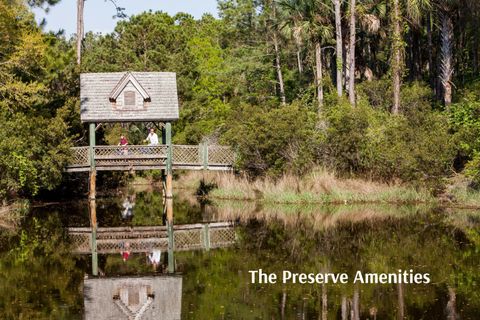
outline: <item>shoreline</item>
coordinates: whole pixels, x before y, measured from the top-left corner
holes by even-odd
[[[438,196],[434,196],[426,190],[405,185],[381,183],[359,179],[341,179],[324,170],[318,170],[302,178],[291,176],[284,176],[274,181],[269,179],[250,181],[243,177],[238,177],[231,174],[208,172],[190,172],[181,176],[175,181],[178,189],[184,189],[195,190],[197,195],[206,199],[217,200],[249,201],[267,204],[302,205],[362,205],[366,204],[411,205],[423,205],[440,206],[445,208],[474,210],[480,208],[480,192],[472,192],[467,190],[465,186],[453,185],[448,186],[447,192]]]

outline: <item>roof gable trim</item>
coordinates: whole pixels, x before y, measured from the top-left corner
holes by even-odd
[[[121,78],[121,79],[110,94],[108,99],[112,102],[115,102],[118,97],[129,83],[131,83],[142,96],[145,102],[146,101],[151,101],[151,99],[149,95],[146,91],[140,84],[136,78],[134,77],[132,73],[128,72]]]

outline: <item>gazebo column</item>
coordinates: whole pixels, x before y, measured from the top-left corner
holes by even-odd
[[[97,277],[98,274],[98,260],[96,238],[97,228],[96,205],[96,169],[95,164],[94,149],[96,142],[95,123],[89,123],[89,148],[90,164],[89,199],[90,217],[92,232],[91,244],[92,258],[92,274]]]
[[[165,143],[167,146],[166,172],[166,197],[168,198],[172,198],[173,196],[173,172],[172,168],[173,162],[172,137],[171,124],[172,123],[168,122],[166,123],[165,124]]]

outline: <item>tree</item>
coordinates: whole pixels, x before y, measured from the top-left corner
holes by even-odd
[[[77,29],[76,40],[77,64],[80,65],[81,63],[81,59],[82,43],[84,35],[84,6],[85,0],[77,0]]]
[[[287,14],[282,28],[293,38],[297,49],[296,51],[297,63],[298,70],[300,74],[303,73],[303,64],[301,55],[302,51],[304,30],[305,27],[303,23],[304,21],[304,4],[305,4],[303,0],[281,0],[280,5],[286,10]]]
[[[453,44],[454,39],[453,30],[453,21],[452,17],[456,2],[455,0],[438,0],[436,4],[439,10],[440,24],[440,36],[441,40],[440,47],[440,82],[442,85],[442,96],[445,106],[449,106],[452,102],[452,79],[454,71]]]
[[[430,0],[403,0],[405,2],[401,4],[401,0],[391,0],[392,7],[391,22],[393,27],[392,38],[392,55],[391,55],[393,91],[393,100],[392,113],[397,115],[400,111],[400,93],[402,74],[404,67],[404,49],[405,43],[403,37],[403,30],[402,25],[405,21],[405,17],[410,19],[411,23],[415,24],[419,23],[422,11],[430,6]],[[404,4],[406,12],[402,12],[402,4]]]
[[[320,113],[322,109],[324,101],[323,79],[322,44],[330,40],[333,35],[331,26],[329,24],[328,16],[330,12],[327,7],[313,0],[304,1],[303,14],[305,20],[304,23],[306,34],[308,34],[310,40],[313,45],[315,54],[315,85],[317,90],[318,112]]]
[[[273,43],[275,56],[275,66],[279,88],[280,94],[280,98],[282,105],[286,105],[285,89],[282,71],[281,64],[279,42],[278,27],[280,23],[277,19],[277,14],[276,1],[268,1],[266,4],[266,8],[270,15],[269,21],[267,22],[268,26],[269,33],[271,37]]]
[[[336,38],[336,80],[337,94],[340,98],[343,94],[343,79],[342,75],[343,69],[343,41],[342,34],[341,11],[341,0],[332,0],[334,5]]]
[[[81,64],[82,46],[85,31],[84,30],[84,10],[85,0],[77,0],[77,32],[76,39],[77,61],[78,66]],[[125,8],[119,7],[116,2],[116,0],[104,0],[110,2],[115,6],[116,14],[112,17],[125,18],[128,16],[124,13]],[[47,0],[50,1],[61,1],[59,0]],[[39,0],[44,1],[46,0]],[[32,1],[38,1],[34,0]]]
[[[37,194],[41,189],[53,189],[62,179],[63,166],[68,161],[70,142],[67,125],[63,118],[62,109],[66,104],[68,92],[58,85],[58,78],[64,76],[63,82],[68,84],[68,76],[70,50],[60,45],[58,40],[44,36],[34,21],[23,1],[2,2],[0,4],[0,25],[3,31],[0,40],[0,135],[7,138],[0,140],[0,198],[22,195],[29,196]]]
[[[352,105],[355,105],[355,54],[356,32],[356,9],[355,11],[356,4],[356,0],[350,0],[350,30],[349,53],[349,69],[350,73],[349,78],[349,100]]]

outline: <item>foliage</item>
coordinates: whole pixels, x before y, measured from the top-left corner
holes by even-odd
[[[480,96],[479,92],[480,88],[480,82],[476,81],[466,88],[461,94],[461,98],[458,102],[451,105],[448,111],[452,130],[454,133],[454,138],[457,145],[457,149],[460,166],[466,165],[466,173],[473,179],[476,184],[480,183],[480,102],[479,104]]]
[[[139,71],[171,71],[177,74],[181,116],[173,128],[175,143],[229,143],[239,152],[238,168],[256,176],[279,176],[285,173],[305,174],[313,164],[335,169],[339,175],[366,177],[390,182],[396,180],[427,185],[434,191],[441,189],[433,186],[448,178],[454,170],[464,172],[475,181],[479,180],[480,149],[477,100],[479,63],[478,48],[478,19],[480,7],[470,0],[464,7],[441,1],[400,1],[400,16],[395,18],[401,25],[401,33],[392,38],[388,24],[392,1],[374,0],[362,1],[357,3],[356,108],[335,96],[336,68],[340,65],[345,79],[348,75],[348,65],[332,50],[335,18],[331,1],[294,0],[282,1],[260,0],[219,1],[219,18],[206,14],[200,20],[182,12],[172,16],[164,12],[145,12],[120,20],[111,34],[87,33],[83,43],[82,66],[76,67],[72,40],[44,32],[36,25],[29,7],[55,5],[56,0],[15,1],[0,1],[0,134],[7,138],[0,142],[0,197],[29,196],[57,187],[62,179],[62,168],[68,159],[68,149],[72,140],[81,145],[87,143],[86,129],[79,121],[78,72]],[[444,59],[440,48],[448,39],[453,50],[455,94],[453,106],[442,108],[442,85],[435,79],[443,75],[436,61]],[[146,132],[144,123],[128,126],[106,126],[98,131],[98,143],[117,144],[119,135],[126,134],[131,144],[141,142]],[[392,108],[391,54],[401,50],[401,99],[399,115],[393,118],[389,113]],[[325,97],[322,110],[317,107],[317,64],[315,48],[317,43],[321,45],[322,83]],[[451,13],[454,32],[450,40],[441,32],[442,13],[445,9]],[[342,1],[342,27],[347,25],[348,5]],[[285,92],[286,106],[281,103],[280,84]],[[350,28],[343,28],[346,40]]]
[[[3,27],[0,42],[0,135],[5,138],[0,142],[0,198],[17,194],[29,196],[37,194],[40,189],[52,189],[61,182],[63,168],[68,158],[69,147],[68,126],[59,110],[63,105],[69,92],[57,86],[62,76],[69,73],[69,52],[64,53],[60,52],[61,41],[42,34],[36,25],[32,16],[22,2],[18,1],[0,2],[0,23]]]
[[[286,169],[295,173],[305,173],[314,161],[315,147],[320,136],[315,127],[316,114],[297,104],[293,104],[278,109],[264,110],[248,105],[241,106],[232,114],[231,125],[225,134],[225,139],[237,149],[240,155],[239,165],[256,175],[265,172],[276,177]]]
[[[78,288],[83,278],[83,272],[76,267],[75,260],[70,256],[69,251],[58,216],[51,215],[47,218],[31,218],[27,224],[23,225],[19,236],[14,238],[10,243],[11,249],[6,253],[0,253],[0,318],[5,319],[34,319],[69,318],[80,313],[82,302],[82,297],[78,295]]]

